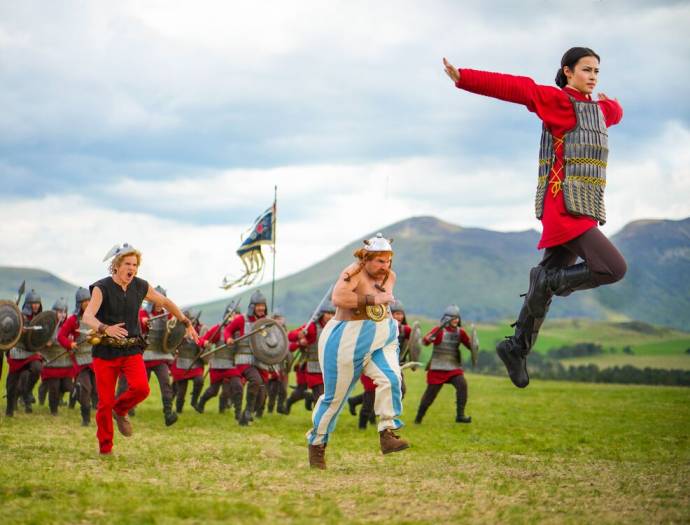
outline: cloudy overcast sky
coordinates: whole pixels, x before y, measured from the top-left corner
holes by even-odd
[[[0,265],[41,267],[77,284],[88,284],[106,273],[102,257],[115,242],[129,241],[145,253],[140,276],[167,287],[173,299],[185,303],[227,296],[218,286],[224,274],[239,275],[239,261],[234,254],[242,233],[272,201],[274,184],[279,187],[278,276],[302,269],[368,232],[409,216],[429,214],[460,225],[510,231],[541,227],[532,210],[540,121],[523,107],[459,91],[446,78],[440,61],[444,55],[457,66],[529,76],[539,83],[552,85],[562,52],[574,45],[590,46],[602,56],[599,91],[619,99],[626,113],[621,124],[610,131],[607,235],[640,218],[682,218],[690,215],[690,105],[687,94],[690,77],[690,3],[637,1],[409,2],[60,1],[46,2],[0,1]]]

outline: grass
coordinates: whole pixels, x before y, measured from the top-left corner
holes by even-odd
[[[468,374],[471,425],[454,424],[454,392],[445,386],[421,425],[411,424],[424,386],[424,375],[420,372],[405,372],[408,385],[402,435],[411,441],[412,449],[385,457],[379,453],[376,430],[358,431],[355,419],[344,411],[327,451],[328,471],[315,472],[308,470],[304,435],[309,427],[309,414],[299,405],[291,416],[267,415],[248,428],[240,428],[228,414],[219,415],[213,401],[202,416],[186,408],[176,426],[164,427],[158,392],[152,381],[152,395],[136,410],[134,437],[127,439],[117,435],[113,457],[98,457],[94,427],[80,428],[78,412],[62,408],[59,417],[51,417],[46,407],[40,407],[32,414],[0,419],[0,523],[341,523],[474,523],[478,522],[551,523],[689,522],[690,518],[690,389],[533,381],[526,390],[515,389],[507,379]]]

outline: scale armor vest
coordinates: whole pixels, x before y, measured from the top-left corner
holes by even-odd
[[[192,340],[187,337],[185,337],[177,350],[177,357],[176,366],[181,369],[191,368],[193,361],[196,367],[200,367],[203,366],[203,362],[199,359],[194,359],[201,353],[201,348]]]
[[[236,365],[255,365],[255,359],[249,343],[249,338],[248,338],[241,341],[235,345],[236,349],[235,360]],[[254,323],[245,318],[245,325],[244,334],[246,334],[253,330]],[[239,338],[239,333],[234,336]]]
[[[171,354],[163,352],[163,337],[166,331],[167,317],[163,317],[154,320],[149,324],[149,328],[147,336],[147,346],[143,354],[144,361],[165,360],[171,360],[174,358]]]
[[[602,225],[607,221],[604,202],[604,192],[606,184],[606,171],[608,155],[608,133],[603,113],[596,102],[577,101],[571,97],[576,116],[577,123],[574,129],[564,134],[564,172],[562,176],[562,190],[567,211],[574,215],[590,216]],[[539,157],[538,183],[535,201],[535,212],[538,219],[542,218],[546,193],[549,189],[548,181],[555,159],[553,137],[544,125],[542,132]]]
[[[235,368],[234,352],[233,348],[235,345],[232,347],[226,347],[212,354],[209,365],[211,369],[218,369],[225,370]],[[221,326],[220,331],[220,335],[218,345],[222,345],[226,343],[225,334],[225,327]],[[185,338],[184,346],[189,340]],[[186,365],[188,367],[191,363],[191,359]],[[179,364],[178,367],[183,368]],[[190,342],[194,345],[193,341]]]
[[[88,365],[92,363],[92,345],[87,344],[88,335],[87,333],[91,328],[79,318],[79,329],[80,331],[75,341],[78,346],[74,353],[74,356],[78,365]]]
[[[65,353],[65,354],[49,364],[45,362],[44,366],[48,368],[71,368],[74,364],[71,358],[69,353]],[[57,336],[59,331],[64,321],[62,323],[58,324],[55,329],[51,337],[52,345],[51,349],[52,349],[56,357],[64,352],[64,348],[58,343]]]
[[[450,332],[444,329],[443,338],[440,344],[434,345],[431,358],[430,370],[436,370],[447,371],[461,368],[461,361],[459,345],[460,345],[460,331]]]
[[[318,355],[318,342],[323,329],[318,322],[315,323],[316,329],[316,338],[314,343],[307,346],[305,354],[306,354],[306,371],[310,373],[322,373]]]

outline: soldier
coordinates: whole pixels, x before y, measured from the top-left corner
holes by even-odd
[[[92,365],[92,347],[89,341],[89,327],[83,320],[83,315],[89,303],[91,296],[88,289],[80,287],[75,294],[75,309],[73,315],[68,317],[58,333],[58,341],[62,347],[71,351],[72,358],[76,364],[76,385],[82,420],[82,426],[89,426],[92,402],[95,390],[95,377]]]
[[[163,350],[163,338],[166,332],[166,324],[173,317],[159,305],[149,302],[148,307],[140,309],[139,318],[142,336],[146,339],[147,345],[143,357],[148,380],[154,372],[158,382],[162,400],[165,426],[170,426],[177,422],[179,416],[172,410],[173,394],[170,377],[170,366],[175,356]],[[167,297],[167,291],[159,285],[154,290],[164,297]]]
[[[58,353],[55,358],[51,358],[46,362],[42,368],[40,376],[43,384],[45,384],[48,395],[49,406],[51,415],[57,416],[59,403],[64,393],[71,393],[74,387],[74,379],[76,370],[74,362],[69,354],[60,349],[58,338],[60,330],[64,325],[67,315],[68,306],[64,298],[61,298],[54,303],[52,309],[57,315],[58,323],[51,339],[46,346],[51,347],[55,346]]]
[[[433,344],[433,350],[427,369],[427,387],[421,400],[415,420],[415,424],[420,424],[426,412],[431,405],[444,384],[452,384],[456,390],[456,423],[471,423],[471,417],[465,415],[465,408],[467,401],[468,390],[462,367],[460,348],[461,344],[471,350],[471,340],[461,325],[460,311],[458,305],[452,304],[447,307],[439,325],[423,338],[424,345]]]
[[[311,390],[311,399],[317,400],[324,392],[324,381],[321,366],[319,362],[318,343],[325,326],[335,315],[336,310],[330,298],[322,304],[316,315],[316,319],[292,331],[288,335],[289,340],[298,344],[290,347],[292,351],[299,350],[304,357],[304,365],[303,380],[306,387]],[[292,405],[304,395],[300,390],[294,390],[287,402],[287,409],[288,413]]]
[[[243,388],[240,371],[235,367],[234,348],[227,342],[230,337],[229,325],[239,314],[237,310],[239,301],[231,301],[225,308],[222,322],[211,327],[199,340],[199,344],[203,349],[212,344],[225,347],[210,355],[209,372],[211,384],[203,394],[194,408],[198,413],[203,413],[206,402],[220,393],[219,410],[222,414],[231,400],[235,408],[235,418],[239,423],[241,413]]]
[[[285,404],[287,396],[287,392],[289,365],[290,360],[289,355],[284,361],[275,366],[275,370],[270,372],[267,386],[268,408],[268,412],[272,413],[275,407],[278,413],[282,414],[286,414]],[[284,316],[280,308],[275,308],[271,316],[276,322],[284,328],[286,324]]]
[[[390,242],[379,233],[374,238],[364,241],[364,246],[353,253],[357,261],[346,268],[337,279],[331,299],[336,307],[336,316],[327,323],[319,339],[318,347],[319,359],[323,372],[325,393],[319,398],[312,414],[313,426],[307,434],[310,467],[325,469],[325,449],[339,414],[356,379],[363,372],[377,383],[375,411],[379,419],[380,448],[384,454],[400,451],[409,447],[408,443],[393,432],[403,425],[398,418],[402,411],[401,392],[401,375],[398,360],[397,322],[390,317],[387,305],[394,301],[393,290],[397,277],[391,268],[393,253]]]
[[[187,335],[197,341],[198,337],[191,322],[172,301],[154,290],[146,281],[136,276],[141,260],[141,253],[127,243],[110,249],[104,260],[112,259],[109,267],[111,275],[94,283],[90,288],[92,298],[83,315],[84,322],[102,336],[99,344],[93,347],[93,363],[99,400],[96,419],[98,428],[97,434],[100,454],[111,454],[113,444],[113,416],[117,423],[118,429],[123,436],[132,436],[132,428],[127,413],[148,396],[150,390],[142,353],[145,343],[142,337],[138,315],[142,303],[145,299],[170,312],[185,326]],[[119,396],[115,397],[115,383],[121,372],[125,375],[129,388]]]
[[[23,398],[26,413],[32,413],[33,393],[33,388],[38,380],[42,369],[42,356],[37,352],[30,351],[26,346],[25,335],[15,345],[7,354],[7,359],[9,367],[6,383],[7,401],[6,416],[13,417],[19,395]],[[24,318],[24,323],[27,324],[43,310],[40,296],[32,289],[26,296],[22,308],[22,314]]]
[[[176,402],[176,409],[177,413],[181,413],[184,405],[187,389],[188,381],[192,381],[192,385],[191,406],[195,408],[202,390],[204,381],[204,364],[202,360],[198,358],[203,348],[186,336],[177,351],[176,357],[171,366],[171,372],[173,380],[173,389]],[[184,311],[185,315],[192,320],[194,327],[201,336],[206,331],[200,321],[200,313],[195,317],[188,311]]]
[[[365,391],[361,394],[348,398],[349,411],[352,415],[356,415],[356,408],[360,403],[362,406],[359,415],[358,429],[366,429],[368,423],[375,423],[375,418],[374,409],[376,384],[367,376],[363,373],[360,379]],[[399,364],[403,366],[405,358],[403,354],[403,350],[410,337],[411,329],[407,322],[404,307],[401,301],[397,300],[391,304],[390,308],[392,316],[398,323],[398,336],[400,357]],[[404,379],[404,375],[401,374],[401,388],[403,400],[406,391],[406,387]]]
[[[256,402],[265,386],[271,366],[255,359],[248,339],[244,339],[235,345],[234,362],[238,372],[247,382],[245,407],[239,420],[240,425],[246,426],[253,420],[252,413],[256,406]],[[236,339],[252,331],[256,322],[260,319],[265,318],[267,314],[267,302],[265,297],[259,289],[250,296],[250,303],[247,310],[247,316],[239,314],[232,320],[227,329],[230,336],[227,340],[228,344],[232,345]]]
[[[313,398],[308,386],[306,367],[307,367],[306,354],[300,352],[299,356],[293,366],[296,376],[296,386],[286,402],[285,409],[285,414],[289,414],[293,404],[300,400],[304,399],[306,410],[311,411],[313,406]],[[299,341],[292,341],[289,346],[290,352],[295,352],[299,347]]]

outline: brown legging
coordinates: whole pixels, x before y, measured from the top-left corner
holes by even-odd
[[[614,283],[622,279],[627,271],[627,266],[623,257],[617,249],[601,231],[595,227],[576,238],[561,245],[546,249],[539,265],[549,269],[564,268],[573,265],[579,257],[586,262],[592,274],[593,283],[588,288]]]
[[[35,385],[39,378],[42,367],[42,362],[38,361],[31,361],[25,365],[22,369],[14,372],[9,372],[6,379],[7,407],[6,413],[10,415],[16,410],[17,398],[21,395],[26,406],[30,407],[32,399],[32,392]]]
[[[464,375],[456,375],[448,380],[447,383],[452,384],[456,390],[456,410],[458,415],[463,414],[466,406],[468,395],[468,387]],[[435,399],[445,383],[441,384],[428,384],[420,402],[419,411],[422,415],[424,415]]]
[[[77,377],[77,383],[79,386],[79,402],[81,407],[88,408],[92,407],[94,392],[95,394],[95,376],[93,370],[87,367],[81,371]]]
[[[73,387],[73,379],[70,377],[56,378],[47,378],[44,382],[48,391],[48,401],[51,414],[57,415],[60,400],[63,393],[72,391]]]
[[[191,379],[182,379],[173,383],[173,389],[175,394],[176,404],[176,411],[181,414],[185,403],[185,401],[188,383]],[[200,393],[203,387],[204,379],[202,375],[200,375],[195,377],[191,378],[192,384],[192,405],[196,404]]]

